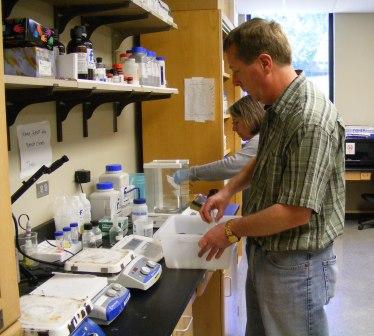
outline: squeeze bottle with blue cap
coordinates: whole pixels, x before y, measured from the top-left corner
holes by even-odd
[[[64,227],[63,230],[63,244],[64,248],[70,248],[71,246],[72,241],[71,240],[71,230],[70,226],[68,227]]]
[[[134,234],[141,235],[145,236],[144,235],[144,228],[147,226],[148,222],[148,209],[145,198],[138,198],[133,200],[132,216],[133,230]]]
[[[132,50],[133,54],[132,54],[131,58],[134,58],[136,63],[138,64],[138,71],[139,71],[138,75],[139,81],[141,85],[146,85],[148,80],[147,77],[146,65],[147,57],[147,51],[145,48],[141,47],[133,47]]]
[[[71,232],[71,240],[72,244],[76,244],[80,241],[79,240],[78,223],[72,223],[70,224]]]
[[[58,254],[59,253],[63,252],[64,249],[63,244],[63,232],[61,231],[55,231],[54,235],[55,237],[55,243]]]
[[[96,191],[91,194],[89,198],[91,203],[91,220],[99,220],[105,217],[106,218],[112,219],[119,214],[120,210],[120,195],[119,191],[113,189],[113,182],[101,182],[96,184]]]
[[[129,174],[125,173],[121,164],[106,164],[106,169],[104,174],[100,175],[99,180],[101,182],[113,182],[113,189],[114,189],[120,192],[120,198],[119,211],[118,216],[125,216],[124,210],[126,205],[126,201],[127,197],[125,195],[125,190],[129,185]]]

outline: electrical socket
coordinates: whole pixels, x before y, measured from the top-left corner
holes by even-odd
[[[40,198],[48,195],[49,193],[49,182],[47,181],[41,181],[43,182],[36,183],[36,194],[37,198]]]

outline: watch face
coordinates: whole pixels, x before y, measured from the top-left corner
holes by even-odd
[[[234,236],[232,235],[228,237],[228,239],[230,243],[234,243],[238,241],[238,239]]]

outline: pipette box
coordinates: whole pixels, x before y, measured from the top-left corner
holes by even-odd
[[[153,160],[152,162],[146,163],[143,165],[146,182],[146,193],[147,191],[146,199],[149,212],[154,213],[181,213],[188,206],[189,198],[189,182],[185,181],[179,184],[175,183],[173,178],[176,171],[180,169],[187,169],[189,165],[189,160]]]
[[[155,233],[154,238],[159,239],[161,243],[165,260],[166,266],[170,268],[191,269],[205,269],[212,270],[229,268],[231,262],[235,244],[227,247],[219,259],[214,258],[209,261],[206,260],[207,254],[200,258],[198,255],[199,249],[198,242],[207,231],[212,228],[214,224],[210,224],[203,222],[199,216],[174,215],[169,217],[160,229]],[[222,223],[230,219],[235,218],[234,216],[223,216],[219,222]]]

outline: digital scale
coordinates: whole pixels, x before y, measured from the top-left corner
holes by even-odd
[[[135,256],[142,256],[147,258],[152,261],[157,262],[163,258],[163,254],[161,244],[155,239],[143,236],[135,235],[126,236],[114,245],[111,249],[125,249],[133,251]]]
[[[134,288],[146,290],[152,286],[160,278],[162,271],[161,265],[145,257],[134,255],[133,251],[122,249],[104,249],[88,248],[83,250],[65,262],[65,270],[73,272],[96,273],[96,274],[105,275],[110,283],[116,282],[127,288]]]
[[[130,298],[130,293],[128,289],[117,283],[108,284],[108,279],[105,277],[99,277],[87,274],[80,274],[58,273],[30,293],[33,295],[42,295],[48,297],[66,298],[78,300],[90,300],[92,308],[88,316],[99,324],[109,324],[123,311]]]

